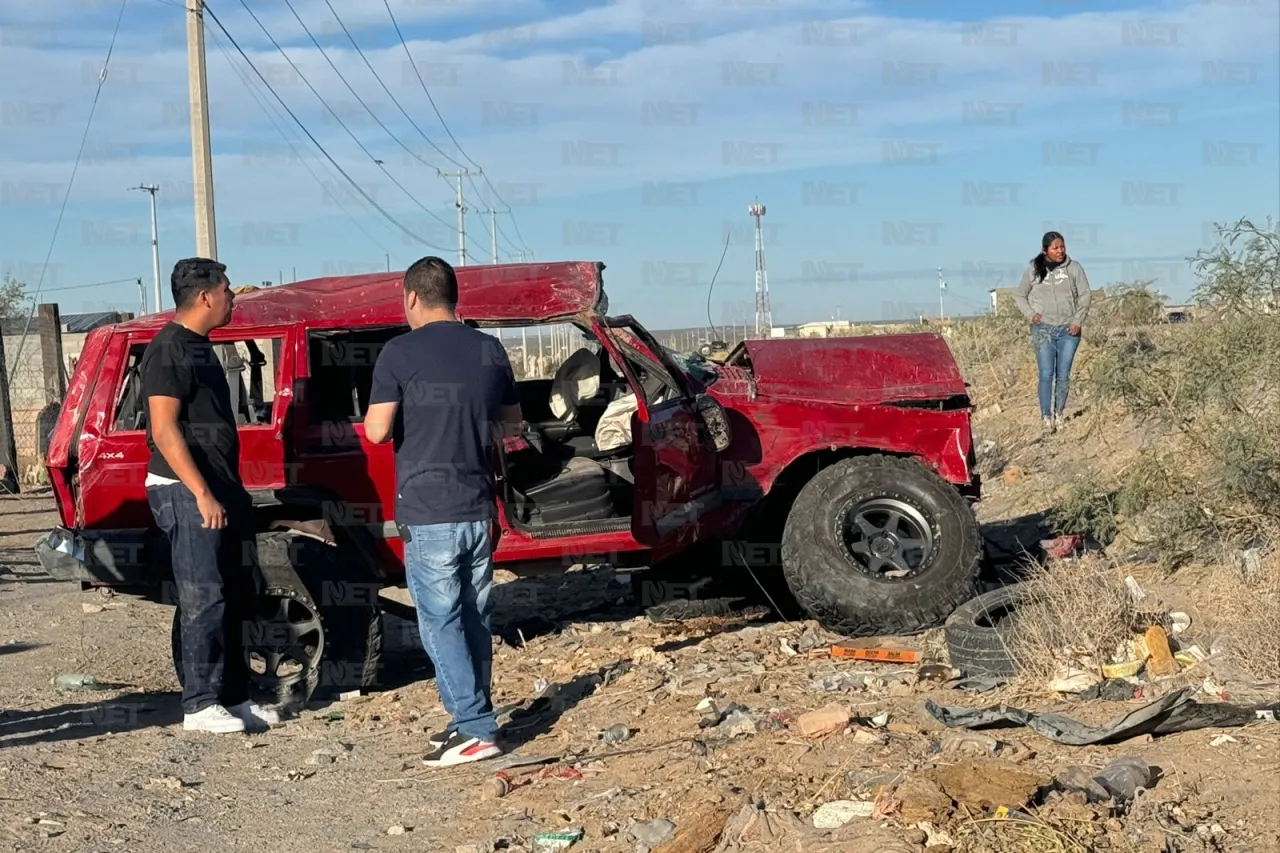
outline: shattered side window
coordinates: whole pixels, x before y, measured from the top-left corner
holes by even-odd
[[[705,386],[715,381],[719,376],[715,369],[701,356],[678,352],[668,347],[664,347],[669,357],[684,371]]]

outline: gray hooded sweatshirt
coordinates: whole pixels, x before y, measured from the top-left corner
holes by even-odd
[[[1083,326],[1089,310],[1091,299],[1090,286],[1084,270],[1077,262],[1068,257],[1055,268],[1050,270],[1043,281],[1036,279],[1034,263],[1028,265],[1013,295],[1015,303],[1021,312],[1029,319],[1040,313],[1042,324],[1054,326]]]

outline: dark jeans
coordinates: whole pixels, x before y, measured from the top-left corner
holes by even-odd
[[[210,485],[227,514],[227,525],[220,530],[202,528],[202,519],[193,493],[181,483],[147,488],[148,501],[158,526],[170,544],[179,611],[183,681],[182,706],[184,713],[194,713],[218,702],[227,708],[248,700],[249,670],[242,644],[258,588],[251,499],[241,486]]]
[[[1070,335],[1068,326],[1057,326],[1040,323],[1032,326],[1031,337],[1037,360],[1038,370],[1038,398],[1042,417],[1064,414],[1069,392],[1070,373],[1074,357],[1081,337]]]

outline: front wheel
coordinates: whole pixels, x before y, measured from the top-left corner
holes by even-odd
[[[803,609],[826,629],[850,637],[913,634],[941,624],[959,604],[974,596],[981,552],[978,525],[969,503],[955,488],[915,460],[875,455],[845,459],[822,470],[802,488],[790,511],[783,531],[782,558],[785,580]]]

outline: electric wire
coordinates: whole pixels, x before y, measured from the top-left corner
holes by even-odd
[[[715,283],[726,256],[732,234],[732,230],[726,233],[725,245],[722,254],[721,258],[714,273],[708,289],[707,302],[707,315],[709,324],[719,340],[723,340],[722,334],[715,324],[712,318],[711,305],[712,295]]]
[[[59,210],[54,229],[40,274],[26,325],[20,338],[9,379],[12,384],[18,368],[31,320],[34,316],[49,264],[56,242],[87,141],[103,86],[106,81],[110,62],[128,0],[121,0],[120,6],[91,104],[89,113],[73,165],[70,178]]]
[[[269,83],[207,4],[203,8],[219,29],[280,104],[284,110],[322,154],[354,189],[383,216],[405,234],[419,243],[437,251],[447,251],[421,237],[405,226],[369,195],[367,191],[345,171],[298,118]]]
[[[383,0],[384,5],[410,64],[419,82],[444,130],[458,150],[459,154],[479,170],[486,183],[497,199],[507,211],[516,232],[517,239],[526,250],[531,252],[520,231],[519,226],[508,204],[494,186],[479,164],[466,153],[452,133],[440,112],[420,72],[392,10],[388,0]]]
[[[398,188],[417,206],[444,226],[456,232],[457,228],[446,221],[420,201],[388,171],[380,158],[375,157],[367,147],[351,130],[347,124],[302,73],[292,59],[249,6],[246,0],[240,0],[241,4],[257,24],[267,38],[303,82],[370,160]],[[425,244],[440,251],[444,250],[423,240]]]
[[[252,86],[248,75],[235,62],[228,48],[216,32],[210,32],[214,42],[240,80],[281,137],[303,166],[321,188],[324,189],[324,182],[309,165],[304,157],[285,132],[282,125],[268,108],[269,104]],[[358,229],[386,254],[391,252],[361,224],[358,218],[352,214],[335,195],[334,201]]]

